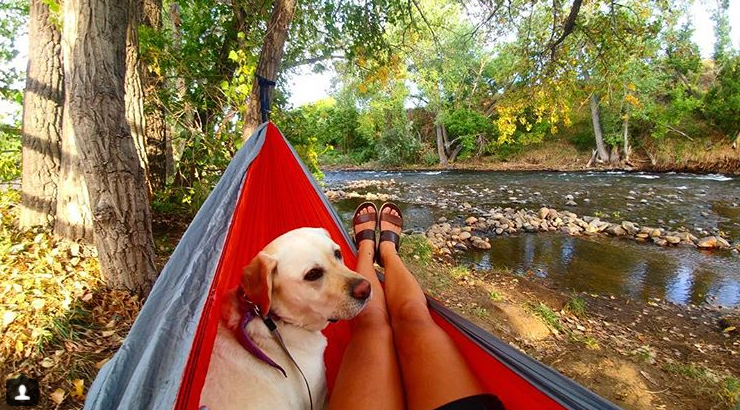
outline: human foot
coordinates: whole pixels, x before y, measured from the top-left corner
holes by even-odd
[[[374,250],[375,238],[375,233],[377,222],[377,208],[372,202],[366,202],[359,205],[354,214],[353,220],[355,239],[355,243],[358,249],[362,246],[366,246],[369,245]]]
[[[400,209],[394,203],[384,203],[380,210],[380,238],[378,254],[379,258],[378,263],[383,266],[386,259],[392,255],[396,255],[400,242],[400,235],[403,225],[403,218]]]

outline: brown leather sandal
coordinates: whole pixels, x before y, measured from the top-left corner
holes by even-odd
[[[370,239],[375,243],[376,233],[376,229],[378,225],[377,218],[378,212],[374,203],[370,202],[364,202],[355,209],[353,220],[353,230],[354,232],[354,227],[360,224],[372,221],[376,222],[376,227],[372,229],[365,229],[354,234],[354,239],[356,247],[359,248],[360,241]],[[371,208],[375,211],[363,214],[359,214],[360,211],[366,208]]]
[[[378,214],[379,216],[378,228],[380,229],[380,225],[382,221],[388,222],[402,229],[403,229],[403,217],[400,208],[396,205],[387,201],[381,207]],[[400,245],[400,235],[394,231],[381,229],[380,234],[379,244],[385,241],[393,242],[395,246],[397,252]],[[380,256],[380,249],[379,245],[376,254],[376,262],[381,266],[383,266],[382,259]],[[382,212],[387,207],[393,209],[398,213],[398,216]]]

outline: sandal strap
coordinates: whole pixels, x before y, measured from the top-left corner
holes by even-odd
[[[390,222],[391,223],[396,226],[401,227],[403,226],[403,220],[401,217],[385,212],[384,212],[380,214],[380,221]]]
[[[395,245],[396,250],[398,250],[400,241],[400,236],[395,232],[388,230],[384,230],[386,231],[381,231],[380,236],[380,242],[393,242]]]
[[[374,244],[375,242],[375,230],[373,229],[365,229],[355,234],[355,244],[359,246],[359,242],[362,240],[372,240]]]
[[[375,212],[370,212],[372,213],[359,214],[354,216],[353,219],[353,224],[356,225],[372,221],[376,221],[377,220],[377,216]]]

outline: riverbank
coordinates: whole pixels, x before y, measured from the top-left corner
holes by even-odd
[[[737,364],[740,359],[740,339],[737,328],[738,310],[694,305],[680,306],[658,299],[643,302],[617,296],[573,292],[531,275],[517,275],[509,271],[498,269],[478,271],[433,257],[431,244],[421,234],[404,238],[403,257],[429,294],[478,325],[540,361],[553,367],[592,390],[626,409],[643,410],[660,408],[681,409],[733,409],[740,396],[740,375]]]
[[[507,156],[492,156],[464,159],[444,166],[440,165],[408,164],[400,166],[389,166],[375,162],[358,165],[351,163],[322,163],[322,169],[326,171],[377,170],[411,171],[467,170],[472,171],[556,171],[561,172],[590,171],[680,172],[703,173],[718,173],[740,175],[740,149],[732,149],[731,142],[724,139],[712,139],[695,141],[681,140],[667,140],[662,144],[654,143],[634,150],[629,162],[616,165],[602,164],[588,165],[591,155],[589,150],[580,150],[570,142],[559,140],[549,141],[524,147],[518,152]]]

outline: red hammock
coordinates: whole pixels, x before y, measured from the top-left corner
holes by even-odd
[[[166,404],[172,402],[175,409],[197,409],[215,338],[219,316],[219,304],[225,292],[237,286],[242,268],[268,243],[285,232],[300,227],[324,227],[341,247],[348,267],[354,268],[356,263],[355,250],[334,211],[293,150],[275,126],[268,123],[258,129],[242,150],[233,161],[244,160],[247,164],[231,164],[223,178],[232,179],[241,175],[243,183],[231,197],[235,198],[232,217],[224,223],[215,213],[216,205],[208,201],[188,230],[157,283],[121,350],[103,369],[89,392],[86,409],[107,409],[136,404],[143,408],[173,408]],[[517,351],[434,301],[429,301],[433,318],[452,338],[485,388],[500,398],[506,409],[617,409],[613,405],[549,368]],[[171,290],[180,288],[182,298],[189,297],[189,292],[181,289],[197,280],[206,281],[198,286],[208,293],[204,300],[191,297],[185,309],[191,309],[192,326],[183,325],[181,341],[162,340],[169,346],[156,349],[157,326],[167,326],[170,332],[178,326],[155,318],[164,314],[176,302],[160,300],[172,296]],[[226,233],[222,248],[212,257],[220,257],[214,272],[198,273],[199,264],[184,265],[184,273],[169,265],[183,263],[175,258],[191,258],[193,247],[210,243],[210,236],[201,238],[197,235],[219,223],[225,224]],[[329,326],[324,332],[329,341],[325,354],[328,387],[331,391],[350,333],[349,324],[341,322]],[[228,191],[228,181],[221,181],[210,196]],[[160,397],[144,398],[143,388]],[[151,370],[153,360],[161,365],[161,371]],[[147,363],[147,369],[134,368]],[[160,386],[167,379],[165,388]]]

